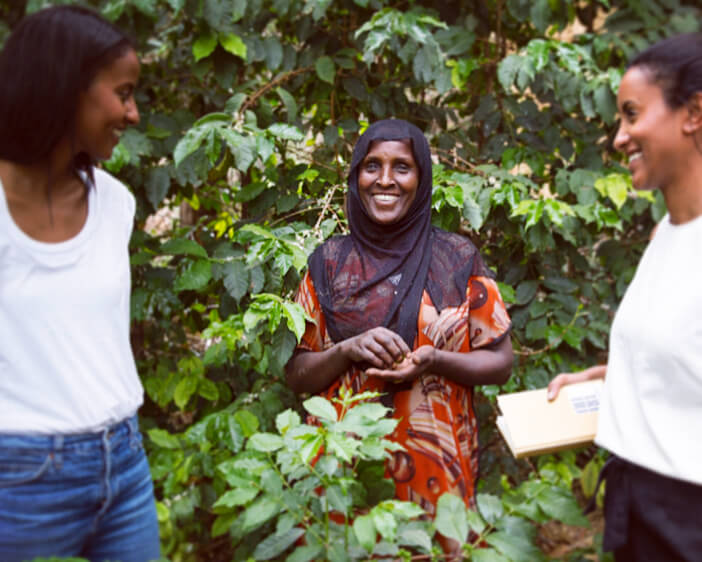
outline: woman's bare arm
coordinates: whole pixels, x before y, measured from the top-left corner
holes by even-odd
[[[381,369],[390,368],[410,355],[409,347],[399,335],[384,327],[378,327],[338,343],[324,351],[318,352],[298,350],[286,365],[286,377],[288,383],[295,393],[316,393],[326,388],[351,367],[353,362],[364,362]]]
[[[570,384],[592,380],[599,378],[604,379],[606,375],[606,365],[598,365],[573,373],[561,373],[558,375],[549,383],[547,396],[549,400],[553,400],[557,397],[561,387]]]

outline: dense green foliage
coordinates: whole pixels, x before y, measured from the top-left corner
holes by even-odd
[[[482,515],[458,509],[445,497],[434,527],[418,520],[413,507],[390,502],[377,473],[383,432],[355,433],[364,444],[347,444],[336,419],[320,427],[303,426],[293,409],[303,410],[284,382],[283,367],[304,327],[304,314],[291,299],[311,249],[330,234],[344,231],[344,178],[354,140],[369,121],[392,116],[410,120],[425,131],[435,154],[434,222],[472,238],[496,272],[514,324],[515,366],[506,390],[541,387],[557,372],[588,365],[605,358],[609,323],[650,231],[664,211],[659,195],[633,192],[626,170],[610,146],[615,127],[615,94],[626,58],[650,42],[676,32],[698,29],[701,13],[692,0],[466,0],[390,2],[386,0],[97,0],[91,3],[137,39],[143,63],[139,93],[141,124],[125,134],[106,167],[130,186],[138,199],[138,227],[132,239],[133,291],[133,345],[148,398],[142,414],[157,491],[165,555],[174,560],[279,559],[304,560],[322,556],[343,560],[410,547],[404,556],[431,550],[434,528],[456,538],[474,532],[465,552],[477,560],[534,560],[540,555],[533,543],[537,523],[553,518],[581,524],[569,486],[576,477],[591,494],[598,454],[583,475],[578,467],[594,453],[540,459],[536,472],[496,452],[490,397],[499,389],[482,388]],[[0,40],[25,11],[21,3],[1,1]],[[329,511],[365,513],[350,526],[329,520]],[[308,463],[325,439],[327,452],[313,469]],[[30,12],[52,2],[30,0],[25,8]],[[354,427],[364,426],[367,413],[358,412]],[[306,545],[296,543],[305,528]]]

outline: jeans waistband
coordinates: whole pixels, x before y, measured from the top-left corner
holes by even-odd
[[[115,437],[131,436],[139,432],[139,428],[137,415],[135,414],[125,419],[115,423],[95,432],[90,432],[70,434],[41,435],[21,434],[0,434],[0,439],[4,447],[12,447],[15,440],[18,447],[32,447],[52,451],[59,451],[70,445],[95,440],[101,441]]]

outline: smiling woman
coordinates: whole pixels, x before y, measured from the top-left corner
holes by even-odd
[[[381,224],[392,224],[400,220],[408,211],[415,198],[419,179],[419,171],[413,155],[410,141],[400,140],[374,141],[358,169],[358,185],[359,195],[364,207],[374,222]]]
[[[91,84],[80,96],[75,129],[75,150],[89,155],[95,160],[108,159],[117,144],[122,133],[126,128],[139,122],[139,114],[133,95],[139,76],[140,64],[134,49],[129,49],[121,56],[108,65],[99,70]]]
[[[460,496],[467,506],[473,507],[478,461],[477,424],[472,405],[473,386],[506,382],[511,370],[510,322],[496,284],[471,241],[431,226],[432,168],[428,142],[418,128],[402,120],[384,120],[371,125],[355,145],[349,174],[348,215],[351,235],[331,238],[310,256],[309,269],[300,286],[297,299],[314,322],[309,322],[299,347],[287,366],[288,382],[296,392],[320,393],[330,399],[344,392],[378,391],[399,422],[391,438],[404,447],[389,460],[387,470],[395,481],[397,498],[416,502],[433,516],[438,498],[446,491]],[[446,540],[446,549],[457,547]]]
[[[80,556],[95,560],[147,561],[159,558],[159,536],[151,478],[135,414],[144,397],[129,342],[130,280],[128,245],[134,220],[135,200],[124,185],[94,165],[99,160],[109,158],[123,130],[140,119],[133,95],[139,75],[139,62],[131,42],[116,28],[89,9],[63,6],[39,11],[20,22],[0,54],[0,308],[0,561],[9,562],[55,556]]]
[[[702,260],[699,246],[702,239],[702,34],[696,33],[671,37],[650,47],[633,59],[621,82],[618,99],[621,122],[613,145],[626,156],[635,189],[661,189],[668,212],[660,222],[617,311],[610,333],[610,352],[608,365],[554,381],[550,387],[553,392],[565,381],[606,375],[596,443],[612,453],[601,474],[606,480],[604,549],[614,551],[616,561],[651,560],[698,560],[702,551],[702,531],[699,524],[702,514],[702,449],[699,444],[702,431]]]

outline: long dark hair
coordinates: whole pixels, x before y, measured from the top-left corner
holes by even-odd
[[[695,32],[674,36],[656,43],[633,58],[628,67],[640,67],[646,69],[650,74],[653,81],[661,87],[665,101],[673,110],[687,103],[696,92],[702,92],[702,33]]]
[[[111,63],[133,47],[132,41],[113,25],[94,12],[81,7],[64,5],[44,9],[24,18],[13,31],[0,54],[0,158],[19,164],[32,165],[46,160],[61,139],[67,134],[72,139],[80,93],[88,88],[98,71]],[[87,154],[75,154],[75,167],[89,170],[92,163]]]

